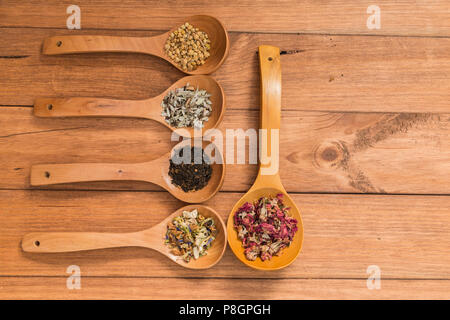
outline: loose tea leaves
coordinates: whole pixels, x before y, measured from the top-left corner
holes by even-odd
[[[217,231],[214,219],[205,217],[197,212],[197,208],[192,211],[183,211],[182,215],[173,219],[168,225],[165,239],[165,243],[171,248],[171,253],[177,256],[181,256],[185,262],[189,262],[192,258],[196,259],[207,254],[207,252],[215,238]]]
[[[162,108],[162,112],[161,114],[169,125],[176,128],[187,127],[201,128],[204,126],[204,122],[208,121],[212,111],[212,103],[210,99],[210,94],[206,90],[195,88],[187,83],[185,86],[171,91],[166,95],[161,103]]]
[[[192,71],[204,64],[206,59],[210,56],[210,41],[207,34],[204,32],[186,22],[170,34],[165,45],[165,50],[168,56],[185,71]]]
[[[200,190],[206,186],[210,179],[212,174],[212,169],[209,158],[201,148],[188,146],[175,150],[174,154],[170,160],[169,173],[168,173],[172,180],[171,183],[179,187],[185,192]]]
[[[234,227],[238,232],[238,237],[242,242],[244,249],[244,254],[248,260],[253,261],[259,257],[263,261],[269,260],[275,255],[279,255],[284,248],[288,247],[293,240],[293,238],[298,229],[297,224],[297,220],[289,216],[289,208],[284,205],[282,199],[283,194],[278,194],[275,198],[267,197],[262,197],[253,203],[247,202],[236,211],[234,215]]]

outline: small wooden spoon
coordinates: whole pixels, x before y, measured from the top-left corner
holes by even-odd
[[[263,170],[268,170],[271,164],[266,164],[260,163],[258,175],[253,185],[249,190],[236,204],[231,212],[227,224],[228,236],[228,242],[233,252],[242,262],[251,267],[263,270],[272,270],[284,268],[294,261],[301,249],[303,240],[303,225],[299,210],[282,185],[278,170],[278,162],[276,165],[276,171],[268,174],[263,174]],[[241,206],[247,202],[251,203],[263,196],[270,197],[274,197],[278,194],[283,194],[283,203],[288,207],[290,207],[289,214],[298,221],[298,230],[294,237],[292,242],[289,247],[283,249],[280,256],[274,256],[269,260],[263,261],[258,258],[254,261],[248,260],[245,256],[241,241],[238,237],[236,230],[234,228],[234,214]],[[272,147],[271,130],[280,130],[281,108],[281,76],[280,53],[277,47],[263,45],[259,47],[259,53],[261,80],[261,129],[267,129],[267,145],[262,145],[263,153],[272,155],[278,151],[278,146]],[[266,153],[268,149],[271,153]]]
[[[168,153],[150,162],[126,164],[122,163],[83,163],[61,164],[44,164],[34,165],[31,167],[30,180],[31,186],[38,186],[71,183],[101,181],[143,181],[153,183],[158,185],[165,189],[179,200],[190,203],[201,203],[213,197],[219,190],[223,183],[225,172],[225,167],[222,154],[218,150],[213,143],[203,142],[203,150],[207,147],[215,150],[213,156],[221,161],[216,161],[211,164],[212,168],[212,175],[207,185],[203,188],[197,191],[185,192],[180,188],[171,183],[171,179],[168,174],[169,166],[169,161],[174,151],[189,144],[190,140],[186,140],[179,143]]]
[[[194,15],[186,18],[180,21],[169,31],[160,35],[151,37],[129,37],[107,36],[82,35],[64,36],[53,36],[45,39],[43,46],[43,53],[47,55],[53,55],[75,53],[106,52],[130,52],[154,55],[164,59],[181,71],[190,74],[208,74],[212,73],[218,69],[224,61],[229,51],[229,41],[227,31],[221,22],[214,17],[206,15]],[[169,35],[185,22],[188,22],[195,27],[207,33],[211,42],[210,55],[205,61],[205,63],[192,71],[186,71],[179,67],[165,52],[164,47]]]
[[[162,110],[161,103],[168,92],[184,86],[188,83],[193,87],[206,90],[211,95],[210,99],[212,103],[212,111],[208,121],[204,122],[204,128],[202,128],[202,133],[209,129],[216,128],[220,123],[223,117],[225,110],[225,96],[222,88],[219,83],[209,76],[201,75],[184,77],[173,84],[161,94],[155,97],[144,100],[120,100],[97,98],[78,97],[74,98],[39,98],[35,100],[34,109],[34,115],[40,117],[126,117],[150,119],[157,121],[175,132],[178,129],[169,125],[161,114]],[[187,131],[194,138],[194,127],[181,128]]]
[[[178,264],[186,268],[195,269],[205,269],[214,266],[223,256],[226,246],[226,229],[224,223],[218,213],[210,207],[199,205],[191,205],[180,208],[157,225],[149,229],[130,233],[106,233],[84,232],[39,232],[26,234],[23,238],[21,244],[22,248],[25,252],[40,253],[58,253],[110,248],[125,247],[143,247],[152,249],[159,252]],[[214,219],[217,231],[216,238],[212,243],[205,256],[203,256],[196,260],[192,259],[189,263],[185,262],[181,257],[172,254],[168,245],[164,242],[167,229],[167,224],[176,217],[181,215],[183,211],[191,211],[197,209],[199,213],[206,217],[211,217]]]

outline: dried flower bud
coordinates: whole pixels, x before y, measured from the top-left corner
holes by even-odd
[[[203,64],[205,59],[209,57],[210,41],[207,34],[194,27],[187,22],[186,22],[170,34],[167,40],[164,48],[168,56],[184,70],[189,70],[190,71],[194,70],[199,66]]]

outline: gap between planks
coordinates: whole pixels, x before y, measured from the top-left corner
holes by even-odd
[[[410,35],[388,34],[351,33],[330,33],[316,32],[294,31],[272,31],[274,32],[266,31],[254,31],[236,30],[230,31],[226,31],[230,34],[251,34],[262,35],[266,34],[275,35],[288,35],[311,36],[335,36],[370,37],[387,37],[410,38],[444,38],[442,39],[450,38],[450,36],[442,35]],[[128,29],[116,28],[112,29],[104,28],[83,28],[80,30],[87,31],[103,31],[112,32],[110,31],[124,32],[128,31],[133,32],[166,32],[170,29]],[[39,26],[34,27],[30,26],[0,26],[0,29],[36,29],[57,30],[61,30],[68,31],[67,27],[63,28]]]
[[[450,194],[443,194],[423,193],[425,194],[417,193],[366,193],[336,192],[312,192],[290,191],[289,194],[294,195],[349,195],[362,196],[360,195],[369,196],[409,196],[413,197],[417,196],[438,197],[449,197]],[[141,192],[146,193],[150,192],[161,193],[165,193],[168,191],[162,190],[135,190],[131,189],[127,190],[109,189],[88,189],[76,188],[72,189],[68,188],[64,189],[59,189],[56,187],[48,188],[42,187],[40,188],[19,188],[15,189],[11,188],[0,188],[0,191],[40,191],[63,192],[67,191],[100,192]],[[243,193],[243,191],[239,190],[220,190],[219,193]]]
[[[294,277],[229,277],[207,276],[188,276],[184,277],[180,276],[136,276],[102,275],[82,275],[82,278],[99,279],[176,279],[193,280],[197,279],[226,280],[269,280],[273,281],[292,280],[347,280],[352,281],[367,280],[367,277]],[[0,279],[5,278],[42,278],[67,279],[69,276],[57,275],[0,275]],[[382,280],[397,281],[450,281],[450,278],[409,278],[383,277]]]
[[[284,108],[282,106],[282,111],[295,112],[315,113],[320,112],[326,113],[353,114],[397,114],[401,113],[412,114],[431,114],[429,115],[438,114],[443,114],[443,112],[416,112],[400,111],[396,112],[394,111],[390,112],[382,111],[343,111],[335,110],[329,109],[331,110],[324,109],[316,110],[304,109]],[[253,111],[260,111],[260,108],[253,108],[251,107],[247,108],[231,107],[227,107],[227,110],[232,111],[246,111],[244,112]],[[35,105],[0,105],[0,108],[33,108]],[[100,115],[98,118],[102,118]]]

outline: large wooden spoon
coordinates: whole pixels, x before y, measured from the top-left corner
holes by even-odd
[[[281,108],[281,69],[279,48],[264,45],[259,47],[260,72],[261,80],[261,129],[267,130],[267,144],[260,143],[262,154],[270,154],[272,157],[272,163],[260,163],[259,171],[256,179],[253,185],[245,195],[236,203],[231,212],[227,224],[228,236],[228,242],[233,252],[242,262],[251,267],[263,270],[271,270],[284,268],[294,261],[301,249],[303,240],[303,225],[299,210],[282,185],[278,169],[278,158],[274,164],[273,158],[274,154],[279,152],[278,147],[278,141],[271,141],[271,130],[280,130]],[[286,206],[291,208],[288,213],[298,221],[298,230],[290,246],[282,250],[280,256],[274,256],[269,260],[263,261],[258,258],[254,261],[247,260],[240,240],[234,227],[234,214],[241,206],[247,202],[251,203],[263,196],[270,197],[274,197],[278,194],[283,194],[283,201]],[[273,172],[268,168],[277,168]]]
[[[25,252],[40,253],[58,253],[110,248],[125,247],[143,247],[153,249],[161,253],[181,266],[192,269],[205,269],[214,266],[223,256],[226,246],[226,240],[227,236],[225,226],[219,214],[210,207],[199,205],[191,205],[180,208],[157,225],[149,229],[131,233],[106,233],[84,232],[39,232],[26,234],[21,241],[22,248]],[[181,215],[183,211],[191,211],[197,209],[199,213],[206,217],[211,217],[214,219],[217,231],[216,238],[212,243],[205,256],[200,257],[198,260],[193,259],[188,263],[178,256],[171,253],[169,247],[164,242],[167,229],[167,224],[176,217]]]
[[[209,76],[201,75],[184,77],[173,84],[161,94],[155,97],[144,100],[120,100],[97,98],[80,97],[68,98],[39,98],[35,100],[34,109],[34,115],[40,117],[127,117],[149,119],[157,121],[174,131],[178,129],[169,125],[161,115],[162,109],[161,103],[168,92],[184,86],[188,83],[193,87],[206,90],[211,95],[210,99],[212,103],[212,111],[208,121],[204,122],[204,127],[202,133],[209,129],[216,128],[220,123],[223,117],[225,110],[225,96],[222,88],[219,83]],[[194,137],[194,127],[183,128],[191,137]]]
[[[224,61],[229,51],[229,41],[227,31],[221,22],[214,17],[206,15],[194,15],[181,20],[169,31],[160,35],[152,37],[129,37],[82,35],[62,36],[53,36],[46,39],[43,45],[43,54],[50,55],[77,53],[104,52],[130,52],[148,54],[160,57],[169,62],[181,71],[190,74],[208,74],[212,73],[218,69]],[[179,26],[187,21],[195,27],[207,33],[211,43],[210,54],[205,63],[192,71],[185,71],[166,54],[164,47],[167,39],[171,32],[175,31]]]
[[[207,185],[203,188],[197,191],[193,191],[185,192],[180,188],[171,183],[171,179],[168,174],[169,166],[169,161],[174,151],[189,144],[190,140],[186,140],[176,145],[170,152],[150,162],[125,164],[126,163],[83,163],[61,164],[40,164],[31,166],[30,180],[31,186],[39,186],[69,183],[89,182],[100,181],[141,181],[153,183],[158,185],[165,189],[179,200],[190,203],[201,203],[211,198],[218,192],[222,185],[225,173],[225,166],[223,160],[223,156],[213,143],[203,142],[203,150],[207,147],[211,150],[215,150],[213,156],[218,160],[211,164],[212,168],[212,175]]]

